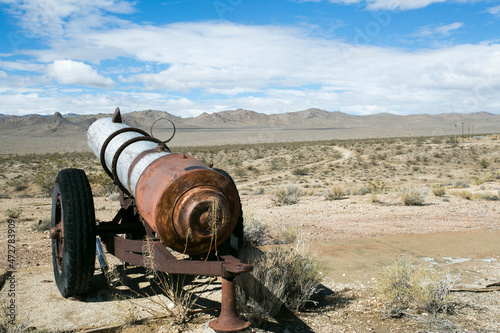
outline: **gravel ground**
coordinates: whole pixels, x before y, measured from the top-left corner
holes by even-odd
[[[500,332],[500,292],[454,292],[459,307],[456,315],[436,316],[417,314],[413,318],[383,319],[383,307],[377,293],[378,271],[403,253],[416,262],[441,271],[445,271],[456,277],[456,285],[469,288],[479,288],[500,280],[500,216],[498,203],[491,201],[471,201],[456,197],[428,198],[426,206],[410,207],[402,205],[394,195],[378,196],[379,203],[372,203],[368,196],[352,196],[345,200],[326,201],[321,197],[302,197],[297,205],[279,207],[273,206],[269,195],[243,195],[242,200],[245,212],[269,224],[271,238],[279,234],[285,226],[296,226],[310,243],[310,249],[324,265],[326,274],[320,293],[317,297],[318,305],[302,313],[283,313],[260,328],[253,328],[253,332]],[[19,317],[28,319],[29,326],[57,330],[79,330],[125,323],[131,312],[141,310],[126,302],[109,300],[101,302],[97,294],[92,301],[77,302],[64,299],[59,295],[53,281],[48,233],[33,231],[32,226],[50,215],[50,203],[48,198],[0,199],[1,208],[23,207],[23,214],[16,221],[18,294],[16,300],[20,312]],[[122,329],[127,332],[151,331],[170,332],[202,332],[206,322],[214,317],[202,315],[181,328],[166,321],[158,321]],[[97,219],[110,220],[117,210],[117,203],[107,198],[95,198]],[[0,225],[0,246],[7,250],[7,223],[4,219]],[[2,249],[2,265],[7,260]],[[0,296],[7,299],[5,287]]]

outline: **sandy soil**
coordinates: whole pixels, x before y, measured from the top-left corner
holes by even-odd
[[[277,235],[284,226],[296,226],[308,241],[311,251],[325,267],[325,277],[321,292],[328,295],[314,308],[309,309],[306,313],[283,315],[277,318],[275,323],[270,322],[256,332],[352,332],[370,331],[385,332],[444,331],[446,325],[455,329],[450,331],[494,332],[500,329],[500,304],[498,292],[482,293],[458,293],[457,298],[463,305],[457,315],[438,320],[433,324],[429,318],[382,320],[381,305],[376,292],[377,280],[383,268],[403,255],[412,261],[452,275],[457,285],[478,288],[500,280],[500,216],[498,203],[485,201],[470,201],[458,198],[433,199],[423,207],[407,207],[394,203],[389,195],[380,197],[382,203],[371,203],[366,196],[355,196],[339,201],[326,201],[320,197],[303,197],[297,205],[281,207],[272,206],[271,198],[265,195],[243,195],[242,200],[245,212],[265,221],[272,221],[270,236]],[[148,315],[135,304],[125,301],[110,301],[110,294],[100,272],[96,271],[95,291],[84,303],[61,298],[53,281],[48,233],[32,231],[32,224],[50,215],[50,207],[48,198],[0,199],[1,208],[24,207],[22,217],[16,221],[18,255],[16,262],[18,268],[17,297],[19,316],[28,320],[29,326],[54,330],[77,330],[121,324],[132,314],[138,317]],[[109,220],[117,210],[117,203],[107,198],[95,198],[97,219]],[[184,328],[185,331],[202,332],[204,323],[211,318],[205,314]],[[161,329],[167,332],[175,329],[163,323],[141,328],[153,331]],[[0,245],[6,249],[6,224],[4,220],[1,224]],[[47,303],[58,312],[47,311]],[[6,298],[5,289],[1,297]]]
[[[500,208],[498,201],[468,200],[452,194],[459,189],[450,184],[457,180],[465,180],[471,185],[466,190],[476,194],[487,191],[494,193],[500,188],[499,178],[494,178],[494,163],[498,162],[497,142],[492,139],[483,144],[479,140],[473,144],[463,143],[459,147],[430,143],[419,147],[418,143],[400,144],[401,155],[395,154],[392,146],[379,143],[356,146],[351,149],[329,146],[328,150],[298,147],[305,155],[301,163],[297,152],[284,151],[282,168],[271,172],[266,162],[281,153],[281,148],[255,160],[230,152],[219,155],[240,161],[246,176],[239,184],[244,213],[270,225],[270,232],[267,236],[270,243],[285,228],[294,228],[307,243],[311,252],[324,267],[325,278],[316,298],[318,304],[301,313],[283,313],[258,328],[252,328],[256,332],[500,332],[500,299],[498,291],[477,293],[457,292],[455,296],[459,306],[455,315],[433,316],[422,314],[400,319],[385,319],[377,285],[381,271],[403,255],[412,262],[450,275],[457,287],[480,288],[500,280]],[[41,196],[29,186],[29,198],[18,195],[13,186],[4,186],[9,192],[0,197],[0,212],[19,206],[24,212],[14,221],[16,238],[16,298],[19,322],[25,321],[29,327],[54,331],[99,331],[99,327],[114,326],[107,331],[144,332],[204,332],[206,322],[214,318],[212,314],[202,314],[180,328],[167,319],[129,327],[130,322],[150,316],[143,309],[148,297],[140,297],[134,302],[114,299],[100,271],[96,269],[93,291],[83,302],[61,298],[53,281],[49,233],[34,231],[33,226],[50,217],[50,199]],[[334,166],[335,172],[323,177],[323,182],[338,178],[356,190],[375,177],[382,175],[392,190],[376,196],[348,194],[344,200],[326,201],[321,194],[328,184],[316,187],[323,171],[332,171]],[[428,195],[423,206],[404,206],[398,193],[392,189],[404,183],[425,184],[430,188],[434,184],[448,184],[447,195],[441,198]],[[301,197],[298,203],[290,206],[274,206],[268,188],[296,182],[306,185],[310,195]],[[119,209],[117,201],[104,197],[94,197],[97,220],[110,221]],[[8,222],[3,214],[0,224],[0,268],[5,269],[8,263]],[[17,170],[10,166],[5,168],[2,182],[19,180],[26,176],[31,166],[28,162]],[[123,272],[141,291],[144,276],[129,268]],[[295,176],[288,166],[292,160],[295,167],[306,167],[310,170],[306,176]],[[492,166],[488,169],[478,168],[476,159],[481,159],[485,151]],[[8,283],[0,293],[1,301],[11,301]],[[320,154],[342,153],[341,159],[322,160]],[[219,302],[218,290],[214,290],[211,296],[206,296],[206,302]],[[370,155],[387,154],[387,159],[371,161]],[[71,144],[60,140],[61,147],[71,152]],[[265,194],[255,194],[258,186],[266,187]],[[486,181],[481,185],[472,185],[475,178]],[[430,156],[429,163],[416,159]]]

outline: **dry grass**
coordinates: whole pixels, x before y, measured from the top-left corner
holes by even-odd
[[[213,162],[216,166],[236,176],[238,186],[250,185],[261,194],[263,188],[275,188],[284,184],[295,184],[313,194],[328,192],[336,184],[340,183],[347,188],[358,189],[357,194],[373,194],[378,195],[400,186],[408,184],[432,188],[436,185],[451,184],[456,188],[466,188],[480,179],[486,187],[500,180],[499,164],[500,160],[500,151],[496,148],[495,135],[488,135],[481,138],[472,138],[467,142],[456,142],[450,137],[346,140],[307,142],[271,143],[256,145],[233,145],[186,147],[177,147],[174,152],[182,152],[193,156],[203,161]],[[111,180],[103,172],[99,160],[90,153],[68,153],[64,154],[29,155],[20,156],[8,155],[0,156],[0,189],[3,197],[11,197],[33,195],[50,195],[54,176],[63,168],[74,167],[84,169],[88,177],[95,195],[104,196],[115,191]],[[486,169],[480,164],[483,159],[488,163]]]
[[[298,202],[303,193],[300,187],[295,185],[290,185],[285,187],[280,187],[274,191],[271,199],[276,206],[290,205],[295,204]]]
[[[324,195],[325,199],[330,201],[333,200],[339,200],[344,199],[347,193],[344,186],[340,184],[336,184],[325,191]]]
[[[388,317],[400,317],[424,311],[431,314],[444,313],[453,313],[457,304],[450,298],[449,293],[452,286],[452,282],[449,276],[437,273],[424,268],[415,266],[401,256],[400,260],[389,266],[383,272],[379,284],[379,291],[385,305],[385,310]]]
[[[278,313],[283,306],[293,311],[299,311],[309,304],[322,279],[319,264],[305,251],[301,245],[297,244],[290,248],[276,247],[267,252],[263,252],[254,248],[246,248],[243,253],[243,260],[252,264],[255,269],[249,274],[243,274],[237,279],[239,312],[257,326],[265,319]]]
[[[420,206],[424,205],[425,198],[427,195],[428,190],[426,188],[413,186],[411,185],[407,185],[400,188],[399,191],[401,194],[401,201],[407,206]]]
[[[29,326],[29,322],[28,318],[22,321],[16,316],[15,318],[12,317],[7,300],[3,300],[0,304],[0,332],[4,333],[17,333],[32,332],[32,328]]]
[[[269,230],[269,225],[263,222],[251,214],[246,213],[244,217],[244,245],[248,247],[257,247],[266,244]]]
[[[462,198],[467,200],[471,200],[473,199],[473,195],[472,192],[465,190],[459,190],[451,192],[454,195]]]
[[[7,216],[9,218],[14,219],[19,218],[23,211],[24,210],[20,207],[16,207],[14,208],[10,208],[5,210],[5,216]]]
[[[43,218],[37,222],[33,224],[32,223],[31,229],[34,231],[42,232],[50,229],[51,221],[51,219],[49,218]]]
[[[446,189],[444,187],[437,185],[439,186],[435,186],[432,190],[433,194],[437,197],[442,197],[446,195]]]

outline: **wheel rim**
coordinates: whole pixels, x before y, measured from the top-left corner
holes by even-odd
[[[55,227],[59,229],[59,237],[54,240],[55,244],[55,253],[57,268],[60,274],[61,272],[62,274],[64,247],[64,227],[61,200],[60,194],[59,193],[56,199],[55,212]]]

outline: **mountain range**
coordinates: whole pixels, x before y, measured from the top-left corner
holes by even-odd
[[[455,135],[481,133],[500,133],[500,115],[485,112],[469,113],[416,114],[403,116],[386,113],[361,116],[335,111],[328,111],[312,108],[307,110],[277,114],[267,114],[241,109],[201,114],[195,117],[182,118],[163,111],[147,110],[122,114],[123,121],[129,125],[148,131],[155,120],[165,118],[173,122],[177,129],[175,145],[221,144],[236,143],[253,143],[287,141],[300,141],[389,137]],[[54,149],[67,150],[72,147],[78,150],[86,150],[86,132],[91,123],[102,117],[111,117],[111,114],[82,115],[71,114],[63,115],[58,112],[50,116],[32,115],[23,116],[0,115],[0,154],[11,153],[19,151],[26,153],[26,149],[31,152],[51,151],[47,146],[55,145]],[[169,137],[173,127],[168,121],[158,121],[154,126],[154,135],[160,137]],[[38,138],[30,141],[31,146],[22,143],[24,138]]]

